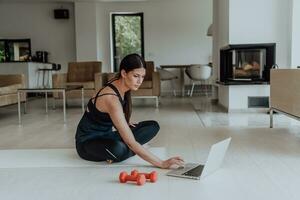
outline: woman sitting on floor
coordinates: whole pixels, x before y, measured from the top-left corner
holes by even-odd
[[[117,77],[108,82],[103,88],[99,90],[95,97],[91,98],[88,103],[87,108],[83,116],[78,125],[76,135],[76,148],[80,157],[86,160],[93,161],[99,161],[120,162],[136,154],[156,167],[165,168],[172,168],[177,166],[181,166],[185,163],[181,157],[172,157],[166,160],[161,160],[141,145],[150,141],[159,131],[159,124],[155,121],[144,121],[134,124],[130,124],[131,108],[131,101],[130,90],[137,90],[142,83],[146,72],[146,67],[145,62],[142,57],[137,54],[129,54],[120,62],[120,71]],[[112,130],[113,125],[117,131]]]

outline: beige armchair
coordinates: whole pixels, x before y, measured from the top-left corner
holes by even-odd
[[[138,90],[136,91],[132,91],[132,98],[154,98],[156,101],[156,107],[158,107],[160,94],[160,76],[158,72],[154,71],[155,67],[154,66],[154,62],[152,61],[147,61],[146,64],[146,75],[142,84]],[[101,79],[99,79],[101,82],[101,87],[110,80],[115,77],[116,73],[102,73]]]
[[[99,89],[100,88],[102,84],[100,84],[101,80],[101,70],[102,64],[103,63],[94,61],[92,62],[72,62],[68,64],[68,69],[67,73],[63,73],[53,74],[52,80],[53,88],[57,88],[75,85],[82,85],[84,88],[84,96],[90,98],[94,95],[95,91]],[[80,89],[78,90],[74,90],[70,91],[66,94],[67,98],[81,98],[81,91]],[[58,93],[53,93],[54,98],[62,98],[62,95]]]
[[[25,76],[22,74],[12,74],[10,75],[0,75],[0,106],[3,106],[17,103],[18,102],[17,91],[20,88],[25,88]],[[27,95],[23,94],[21,96],[21,102],[27,101],[26,100],[26,96]]]

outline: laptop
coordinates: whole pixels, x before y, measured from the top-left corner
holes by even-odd
[[[220,166],[225,156],[225,154],[227,150],[231,140],[231,137],[230,137],[211,146],[211,148],[206,162],[205,165],[198,164],[194,163],[187,163],[183,169],[183,167],[179,168],[170,171],[165,175],[170,176],[180,177],[184,178],[197,179],[203,178],[217,170]]]

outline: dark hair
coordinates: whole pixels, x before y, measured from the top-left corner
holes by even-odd
[[[120,63],[119,72],[115,78],[110,81],[111,82],[113,81],[121,78],[121,70],[125,70],[123,71],[128,72],[135,70],[133,69],[141,68],[145,68],[146,70],[146,64],[144,60],[140,55],[136,54],[130,54],[126,56],[125,56]],[[129,123],[132,111],[132,107],[131,94],[130,90],[124,93],[124,99],[126,103],[124,107],[124,112],[126,120]]]
[[[144,60],[140,55],[136,54],[130,54],[126,56],[121,60],[120,66],[119,73],[121,73],[121,70],[126,70],[124,71],[129,72],[135,69],[140,68],[145,68],[146,70],[146,64]],[[119,74],[119,78],[120,78],[121,74]]]

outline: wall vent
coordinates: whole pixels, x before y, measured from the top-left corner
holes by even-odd
[[[248,97],[248,108],[269,108],[269,97]]]

